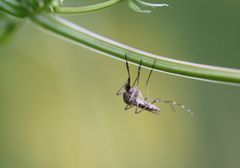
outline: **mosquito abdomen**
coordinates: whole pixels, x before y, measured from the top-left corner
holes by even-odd
[[[160,109],[156,106],[155,105],[150,103],[146,101],[141,99],[137,99],[136,102],[136,106],[142,109],[149,111],[156,111],[160,112]]]

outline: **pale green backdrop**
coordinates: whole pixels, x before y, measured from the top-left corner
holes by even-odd
[[[196,114],[193,118],[181,110],[174,111],[166,105],[158,105],[163,111],[159,116],[146,112],[139,115],[134,115],[134,110],[124,111],[125,106],[121,97],[116,97],[115,93],[127,78],[125,63],[87,49],[46,32],[26,20],[21,27],[10,40],[0,46],[0,168],[7,168],[172,168],[236,168],[240,166],[239,158],[240,154],[240,87],[210,83],[154,72],[150,84],[149,92],[151,96],[178,101],[187,106]],[[156,9],[150,14],[143,14],[135,13],[129,9],[125,3],[94,13],[64,17],[90,30],[112,39],[140,49],[171,58],[199,63],[230,67],[240,68],[240,1],[236,0],[180,0],[165,1],[173,7]],[[149,70],[143,69],[140,84],[145,95],[145,83]],[[130,65],[132,75],[136,74],[137,66]],[[86,0],[82,2],[76,1],[72,4],[89,4]],[[66,0],[66,4],[71,4]]]

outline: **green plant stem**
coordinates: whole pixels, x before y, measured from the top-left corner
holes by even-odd
[[[129,61],[133,63],[139,64],[140,59],[142,59],[142,65],[151,68],[153,63],[153,59],[156,58],[157,60],[154,69],[174,74],[197,78],[202,79],[223,82],[237,83],[240,84],[240,70],[234,69],[217,67],[213,66],[204,65],[181,61],[167,58],[160,56],[155,55],[138,50],[124,45],[111,40],[89,31],[74,24],[58,17],[44,14],[33,15],[32,20],[40,25],[58,34],[67,38],[75,41],[86,46],[124,60],[124,55],[127,54]]]
[[[106,8],[107,8],[116,4],[124,0],[110,0],[102,3],[86,6],[72,7],[63,7],[59,6],[54,8],[54,12],[60,14],[77,14],[81,13],[92,12]]]
[[[26,16],[26,14],[25,10],[23,10],[17,7],[15,7],[11,4],[9,4],[9,2],[0,1],[0,12],[1,10],[6,12],[7,13],[16,17],[20,17],[21,18]]]
[[[83,28],[59,17],[46,14],[40,13],[32,16],[32,21],[45,28],[48,30],[68,39],[70,39],[80,44],[82,44],[90,48],[106,54],[115,58],[125,60],[124,54],[127,54],[128,60],[133,63],[138,64],[141,58],[142,60],[142,65],[151,69],[154,59],[156,59],[154,70],[162,71],[173,74],[187,77],[218,82],[230,83],[240,85],[240,70],[236,69],[218,67],[214,66],[205,65],[182,61],[166,58],[162,56],[154,55],[119,43],[109,39],[101,36]]]
[[[165,72],[176,75],[183,76],[190,78],[219,82],[235,84],[240,86],[240,70],[238,69],[225,68],[213,66],[205,65],[182,61],[167,58],[142,51],[119,43],[94,33],[83,28],[68,21],[53,15],[40,12],[33,15],[29,16],[34,22],[50,31],[51,31],[61,36],[74,41],[78,43],[100,52],[104,53],[117,59],[125,60],[125,56],[127,53],[128,60],[132,63],[138,64],[142,58],[142,65],[148,68],[151,68],[155,58],[156,60],[155,67],[152,69]],[[4,11],[14,16],[21,17],[26,17],[27,11],[22,9],[17,0],[16,3],[11,3],[7,0],[4,1],[0,1],[0,10]],[[90,6],[88,7],[84,7],[82,11],[88,12],[102,9],[116,4],[122,0],[112,0],[110,1]],[[70,13],[70,11],[66,10],[66,13]]]

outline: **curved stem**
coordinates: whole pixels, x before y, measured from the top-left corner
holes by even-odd
[[[137,64],[139,64],[140,59],[142,59],[142,65],[151,69],[154,59],[156,59],[156,62],[154,66],[154,70],[162,71],[176,75],[177,75],[204,80],[208,80],[218,82],[222,82],[235,84],[240,85],[240,70],[236,69],[227,68],[223,68],[214,66],[205,65],[182,61],[167,58],[142,51],[119,43],[94,33],[70,22],[59,17],[41,13],[36,15],[32,16],[32,21],[45,28],[59,35],[72,40],[78,43],[101,52],[118,59],[125,60],[124,56],[126,53],[128,57],[128,61]]]
[[[54,8],[55,13],[64,14],[77,14],[81,13],[92,12],[106,8],[114,5],[124,0],[111,0],[101,3],[87,6],[71,7],[63,7],[59,6]]]

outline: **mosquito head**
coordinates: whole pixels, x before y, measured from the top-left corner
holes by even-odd
[[[131,88],[130,82],[130,78],[129,77],[124,86],[124,87],[126,91],[129,91]]]

